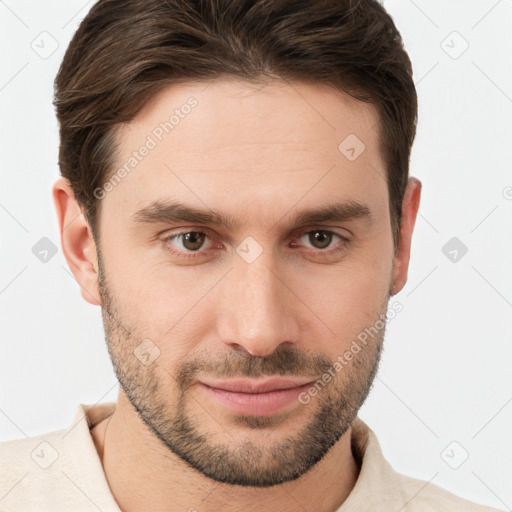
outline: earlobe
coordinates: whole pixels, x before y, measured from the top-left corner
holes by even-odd
[[[403,289],[407,281],[407,277],[410,257],[412,238],[414,228],[420,203],[422,183],[416,178],[410,176],[405,193],[402,206],[402,214],[399,244],[395,255],[393,267],[392,295],[396,294]]]
[[[71,270],[80,287],[82,297],[92,305],[101,305],[101,299],[98,286],[98,267],[96,245],[90,228],[75,197],[69,182],[66,178],[58,178],[53,187],[53,198],[58,220],[61,238],[61,243],[64,255]]]

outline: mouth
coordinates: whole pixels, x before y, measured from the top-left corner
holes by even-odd
[[[265,380],[248,379],[225,381],[201,381],[197,384],[210,398],[214,398],[220,405],[238,414],[253,416],[268,416],[279,412],[295,402],[295,406],[301,405],[297,397],[312,384],[311,377],[300,379],[293,379],[273,378]]]

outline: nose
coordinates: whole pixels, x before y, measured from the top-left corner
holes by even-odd
[[[270,256],[266,257],[265,251],[256,261],[248,263],[241,258],[235,257],[234,267],[222,284],[221,298],[219,303],[218,326],[218,334],[222,342],[234,349],[243,349],[255,356],[268,356],[281,344],[296,344],[299,334],[298,315],[300,313],[292,292]]]

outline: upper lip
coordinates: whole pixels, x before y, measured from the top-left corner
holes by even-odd
[[[307,378],[288,379],[284,378],[271,378],[266,380],[244,379],[224,381],[216,381],[202,380],[201,383],[210,387],[232,392],[255,393],[262,393],[272,391],[296,388],[312,382],[311,377]]]

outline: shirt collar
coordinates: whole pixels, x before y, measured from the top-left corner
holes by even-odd
[[[354,457],[360,468],[358,478],[354,487],[344,503],[335,512],[356,512],[374,511],[383,507],[385,501],[398,503],[405,497],[393,496],[392,490],[401,488],[397,480],[399,476],[385,459],[376,436],[363,420],[356,418],[351,428],[351,446]],[[70,443],[78,447],[80,443],[72,442],[83,435],[89,437],[89,442],[84,446],[80,457],[86,457],[92,463],[92,458],[95,458],[94,464],[103,475],[103,479],[90,478],[90,482],[83,484],[94,487],[100,491],[103,496],[110,493],[100,460],[90,433],[90,429],[113,413],[116,405],[115,401],[93,405],[87,405],[81,404],[77,409],[74,422],[68,430]]]

